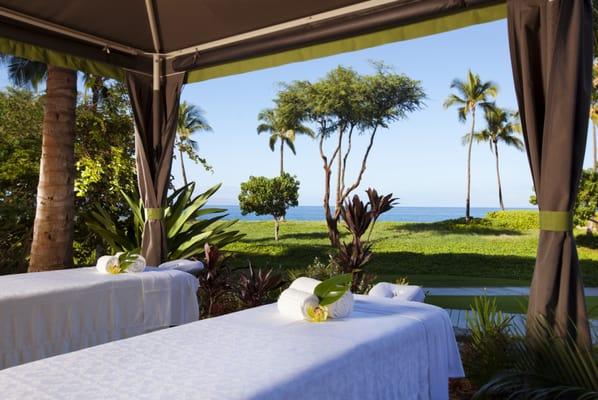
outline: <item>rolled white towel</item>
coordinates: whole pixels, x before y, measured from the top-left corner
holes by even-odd
[[[137,273],[144,272],[146,267],[146,261],[144,257],[140,255],[136,255],[136,260],[130,265],[129,266],[125,272],[132,273]],[[115,254],[117,258],[124,254],[123,252],[119,252]]]
[[[352,292],[348,291],[337,301],[327,306],[328,308],[328,316],[335,319],[347,317],[352,313],[354,306],[354,297]]]
[[[387,282],[380,282],[370,289],[368,296],[390,298],[400,300],[422,302],[425,300],[425,294],[420,286],[408,285],[400,285]]]
[[[139,273],[144,271],[146,267],[146,261],[144,257],[140,255],[137,255],[137,257],[135,261],[131,264],[129,266],[126,272],[131,273]]]
[[[307,292],[289,288],[282,292],[278,299],[277,306],[280,313],[290,318],[301,320],[306,319],[308,315],[307,311],[309,307],[317,307],[319,303],[318,297]]]
[[[118,264],[118,258],[117,256],[105,255],[106,256],[102,256],[97,260],[96,264],[96,268],[98,272],[103,273],[108,273],[108,268],[109,266],[113,266]]]
[[[327,306],[328,310],[328,316],[331,318],[343,318],[349,316],[353,310],[354,302],[353,294],[349,291],[342,296],[338,301]],[[290,288],[314,294],[315,288],[322,282],[316,279],[305,277],[299,277],[291,283]]]
[[[315,288],[322,282],[319,280],[307,277],[301,277],[294,280],[289,287],[290,288],[298,290],[309,293],[314,293]]]

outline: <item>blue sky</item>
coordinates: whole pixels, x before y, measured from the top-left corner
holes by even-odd
[[[358,193],[371,186],[383,193],[393,192],[403,206],[462,206],[464,202],[466,153],[460,139],[469,127],[458,122],[456,110],[443,110],[442,103],[450,92],[449,85],[454,77],[464,78],[469,68],[480,74],[482,79],[496,81],[500,90],[497,101],[500,106],[515,109],[516,105],[508,49],[506,21],[499,21],[442,34],[295,64],[187,85],[182,98],[202,108],[214,131],[196,134],[202,156],[206,157],[215,170],[212,174],[187,161],[189,178],[198,183],[200,189],[222,182],[223,186],[212,202],[219,204],[236,204],[239,185],[251,175],[275,176],[278,172],[278,153],[272,153],[268,146],[268,137],[256,133],[257,115],[260,110],[271,106],[279,83],[299,79],[316,80],[341,63],[364,73],[372,71],[369,60],[381,60],[410,77],[421,81],[427,94],[426,107],[378,134],[362,185]],[[301,183],[300,205],[320,205],[323,192],[323,174],[316,141],[300,136],[296,142],[297,156],[287,152],[285,167],[287,171],[297,176]],[[526,207],[533,187],[525,153],[503,147],[501,153],[501,169],[506,207]],[[498,204],[494,160],[488,145],[476,145],[473,150],[472,169],[472,207],[494,207]],[[177,159],[172,170],[178,185],[181,181]],[[0,84],[6,83],[4,70],[0,76]],[[356,147],[362,152],[365,148],[363,140]],[[353,158],[353,165],[357,168],[358,158]],[[588,150],[586,164],[590,158]]]

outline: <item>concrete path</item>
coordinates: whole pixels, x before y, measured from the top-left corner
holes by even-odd
[[[478,288],[472,287],[450,288],[430,288],[424,287],[426,294],[433,296],[480,296],[484,295],[495,296],[529,296],[529,287],[498,287]],[[585,288],[585,292],[586,296],[592,296],[590,297],[598,296],[598,288],[594,287],[590,288]]]

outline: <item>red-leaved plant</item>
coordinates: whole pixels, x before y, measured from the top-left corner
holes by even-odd
[[[204,252],[205,256],[204,263],[204,268],[199,275],[199,293],[202,318],[208,318],[215,315],[220,315],[226,311],[219,309],[220,300],[231,290],[230,278],[231,272],[227,264],[227,258],[223,256],[219,249],[206,243],[204,246]]]
[[[240,272],[239,276],[239,280],[235,288],[236,294],[243,308],[250,308],[266,304],[272,300],[274,292],[282,287],[284,283],[283,279],[280,273],[276,272],[272,269],[265,270],[260,268],[255,270],[250,262],[248,268],[245,272]]]
[[[351,290],[356,293],[365,292],[372,282],[374,277],[363,270],[365,266],[371,259],[373,254],[370,239],[375,224],[380,216],[393,208],[397,201],[391,194],[385,196],[379,195],[376,190],[371,188],[366,191],[369,200],[366,204],[360,199],[358,195],[354,195],[352,199],[345,202],[341,207],[341,217],[352,238],[350,242],[342,242],[339,246],[335,261],[345,273],[353,273],[353,281]],[[363,236],[368,233],[367,239],[363,241]]]

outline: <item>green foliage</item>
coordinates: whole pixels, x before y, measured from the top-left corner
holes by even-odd
[[[451,88],[457,93],[451,93],[444,103],[445,108],[456,106],[458,113],[458,117],[461,122],[465,122],[468,116],[474,112],[479,107],[485,110],[490,109],[494,105],[489,98],[495,98],[498,92],[497,86],[494,82],[488,81],[482,81],[479,75],[469,70],[466,80],[455,79],[451,84]]]
[[[573,338],[559,338],[545,321],[541,320],[534,324],[536,330],[523,339],[523,332],[518,332],[520,339],[513,342],[509,352],[509,363],[480,389],[474,398],[487,398],[484,396],[496,396],[492,398],[527,399],[598,399],[598,355],[595,350],[589,351],[577,346]]]
[[[205,243],[204,248],[204,267],[199,274],[199,293],[201,310],[200,314],[202,318],[207,318],[225,313],[229,310],[225,301],[223,301],[232,288],[231,281],[231,270],[228,264],[228,258],[215,246]]]
[[[487,213],[484,219],[489,222],[491,226],[498,228],[502,228],[522,231],[539,229],[539,215],[537,211],[513,210],[508,211],[496,211]]]
[[[467,315],[467,326],[471,333],[465,350],[462,355],[467,377],[476,385],[484,384],[499,371],[506,367],[509,363],[508,350],[512,340],[509,335],[509,331],[513,318],[505,315],[497,309],[496,299],[487,297],[479,297],[474,300],[471,310]]]
[[[326,280],[317,285],[314,289],[314,293],[318,298],[320,302],[320,306],[327,306],[337,301],[345,295],[350,290],[354,274],[348,273],[347,274],[337,275]]]
[[[191,137],[196,133],[202,131],[211,132],[212,129],[205,117],[202,110],[198,107],[192,104],[182,101],[179,107],[179,115],[177,123],[177,135],[175,143],[175,147],[178,151],[179,155],[184,179],[187,184],[184,164],[182,158],[184,153],[192,161],[197,164],[201,164],[206,171],[211,171],[212,167],[208,164],[207,160],[199,155],[199,149],[198,142]]]
[[[298,200],[299,181],[294,177],[288,174],[274,178],[258,177],[251,176],[248,181],[241,184],[241,191],[239,195],[239,203],[243,216],[253,212],[257,215],[272,215],[276,220],[285,216],[288,208],[298,206]]]
[[[300,183],[296,178],[285,173],[280,176],[270,179],[266,177],[255,177],[251,176],[247,182],[241,183],[241,190],[238,198],[241,211],[243,215],[250,213],[254,213],[257,215],[271,215],[275,221],[275,239],[278,240],[279,221],[286,215],[288,208],[298,206],[299,187]]]
[[[0,92],[0,163],[0,234],[4,240],[0,240],[0,275],[26,271],[32,233],[32,228],[35,215],[35,196],[38,180],[41,151],[41,127],[43,116],[43,98],[25,90],[9,88]]]
[[[164,221],[167,239],[167,252],[165,256],[169,259],[190,258],[199,256],[204,252],[203,247],[205,243],[212,243],[220,249],[244,236],[233,230],[227,230],[238,220],[220,221],[227,216],[224,209],[212,208],[204,208],[210,197],[219,189],[221,185],[216,185],[205,192],[193,197],[195,186],[193,182],[176,190],[167,197],[166,207],[164,211]],[[128,217],[114,217],[101,204],[96,204],[95,209],[86,215],[86,223],[89,229],[105,240],[113,252],[138,250],[141,246],[141,239],[143,227],[147,217],[138,195],[134,196],[125,195],[123,191],[123,196],[129,208]]]
[[[311,263],[304,269],[292,269],[287,271],[290,280],[292,281],[300,277],[304,276],[319,280],[325,280],[341,273],[340,269],[337,263],[336,264],[329,254],[329,261],[326,263],[322,262],[319,257],[315,257],[312,263]]]
[[[574,215],[574,222],[576,226],[584,226],[591,220],[595,220],[596,210],[598,207],[598,174],[592,169],[587,169],[582,172],[579,191],[576,199]]]

